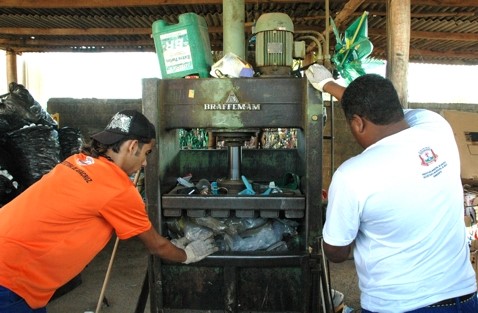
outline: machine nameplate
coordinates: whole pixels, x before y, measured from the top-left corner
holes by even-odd
[[[230,103],[218,103],[214,104],[204,104],[204,110],[221,110],[240,111],[260,111],[261,109],[261,104],[250,104]]]

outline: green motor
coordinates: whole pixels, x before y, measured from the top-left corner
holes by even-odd
[[[294,27],[293,22],[287,14],[281,13],[267,13],[260,16],[257,21],[255,26],[256,44],[256,66],[261,73],[273,75],[289,75],[293,61],[294,37],[293,39]]]

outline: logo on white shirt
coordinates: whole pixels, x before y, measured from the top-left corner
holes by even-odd
[[[438,156],[431,148],[427,147],[419,151],[419,157],[421,160],[421,165],[424,166],[428,166],[435,162],[437,162],[438,158]]]

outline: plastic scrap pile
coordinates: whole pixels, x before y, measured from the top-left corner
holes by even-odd
[[[255,217],[247,218],[230,217],[226,218],[206,217],[186,217],[182,217],[166,219],[169,235],[173,239],[186,238],[187,242],[214,237],[217,245],[221,251],[292,251],[299,247],[299,238],[297,229],[299,225],[297,221],[289,219]],[[222,194],[216,182],[210,182],[206,179],[201,179],[196,183],[191,182],[192,173],[185,176],[177,178],[178,186],[176,193],[190,195],[194,194],[209,195],[213,196]],[[247,178],[242,174],[241,178],[246,188],[237,195],[259,195],[281,194],[283,190],[272,181],[259,193],[255,190]],[[298,189],[300,185],[300,178],[295,174],[287,172],[279,186],[293,190]]]
[[[13,82],[9,86],[9,93],[4,95],[0,96],[0,207],[10,201],[52,169],[57,163],[78,150],[82,143],[81,134],[77,131],[72,131],[66,128],[59,130],[57,122],[45,111],[24,86]]]
[[[235,217],[225,218],[204,217],[194,218],[184,216],[179,218],[172,218],[166,221],[170,238],[177,238],[186,237],[188,241],[203,239],[214,237],[217,245],[221,251],[289,251],[298,246],[297,222],[289,219],[267,218],[239,218]]]

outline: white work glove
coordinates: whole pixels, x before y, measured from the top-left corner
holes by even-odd
[[[178,248],[183,249],[185,249],[186,245],[191,241],[188,238],[184,237],[179,237],[181,238],[173,239],[170,242]]]
[[[311,83],[313,87],[322,92],[323,92],[323,88],[325,84],[331,81],[334,81],[334,79],[331,72],[326,68],[322,65],[316,64],[312,64],[305,72],[305,73],[309,82]]]
[[[215,246],[213,238],[209,238],[204,240],[196,240],[188,244],[184,250],[185,250],[187,257],[186,261],[182,263],[187,264],[199,261],[203,259],[207,256],[217,251],[218,251],[218,247]]]

